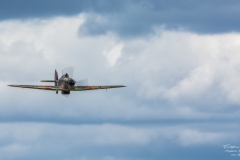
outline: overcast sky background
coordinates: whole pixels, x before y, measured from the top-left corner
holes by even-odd
[[[238,159],[225,151],[223,145],[228,144],[240,146],[240,128],[239,124],[240,116],[240,53],[240,4],[239,0],[226,1],[222,0],[197,0],[193,1],[161,0],[109,0],[89,1],[77,0],[68,1],[60,0],[43,0],[39,1],[25,0],[0,0],[0,88],[0,159],[9,160],[28,160],[32,159],[41,160],[109,160],[188,159]],[[90,85],[124,85],[128,87],[118,89],[83,92],[72,92],[67,100],[51,91],[33,90],[7,87],[8,84],[31,84],[42,85],[50,83],[40,83],[41,79],[53,79],[55,68],[61,73],[61,69],[70,65],[75,65],[74,79],[78,80],[88,78]]]

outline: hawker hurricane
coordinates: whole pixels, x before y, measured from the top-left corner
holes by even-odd
[[[87,79],[76,81],[72,78],[73,76],[73,66],[69,66],[71,67],[67,67],[62,70],[62,75],[60,79],[58,79],[58,73],[55,69],[54,80],[41,80],[41,82],[52,82],[56,85],[52,86],[38,85],[17,85],[19,84],[7,85],[13,87],[25,88],[34,89],[47,90],[56,91],[56,94],[58,94],[58,91],[61,91],[61,94],[66,96],[70,94],[70,91],[85,91],[101,89],[107,89],[116,88],[125,87],[127,86],[119,85],[113,85],[95,86],[90,86],[86,83],[88,83]]]

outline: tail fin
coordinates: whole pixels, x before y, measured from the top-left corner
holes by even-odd
[[[54,80],[41,80],[41,82],[55,82],[56,84],[56,81]]]
[[[57,70],[55,70],[54,79],[55,80],[41,80],[41,82],[54,82],[56,87],[57,85],[58,87],[58,74]],[[56,94],[58,94],[58,90],[56,90]]]
[[[55,70],[55,77],[54,75],[55,82],[55,86],[58,86],[58,73],[56,69]],[[57,89],[56,94],[58,94],[58,90]]]

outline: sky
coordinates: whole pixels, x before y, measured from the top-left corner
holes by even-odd
[[[197,0],[193,1],[185,0],[180,1],[174,0],[103,0],[93,1],[73,0],[69,1],[59,0],[43,0],[39,1],[23,0],[0,0],[0,88],[0,160],[28,160],[33,159],[40,160],[155,160],[164,159],[168,160],[205,159],[237,159],[240,155],[240,128],[239,124],[240,106],[240,51],[240,2],[236,0],[227,1],[219,0]],[[44,79],[53,79],[56,68],[61,76],[61,69],[72,64],[75,68],[74,80],[89,79],[89,85],[125,85],[125,88],[79,92],[71,92],[68,100],[51,91],[25,89],[8,87],[9,84],[42,85],[55,85],[50,83],[40,83]]]

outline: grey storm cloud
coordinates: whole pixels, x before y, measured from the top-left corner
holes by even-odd
[[[75,15],[81,13],[92,13],[80,30],[80,34],[95,35],[100,35],[111,31],[117,33],[119,36],[130,37],[140,36],[153,33],[154,27],[162,25],[168,29],[182,29],[199,33],[212,33],[235,32],[239,31],[239,22],[238,18],[240,14],[240,3],[236,0],[231,1],[213,0],[214,1],[202,0],[193,1],[185,0],[181,1],[175,0],[166,1],[160,0],[142,0],[138,1],[120,0],[112,0],[114,1],[106,0],[96,1],[92,0],[86,1],[80,0],[66,1],[62,0],[36,1],[25,0],[21,1],[13,0],[8,1],[2,0],[0,3],[0,19],[2,20],[9,19],[44,18],[62,15],[67,16]],[[105,21],[99,21],[99,16]]]

